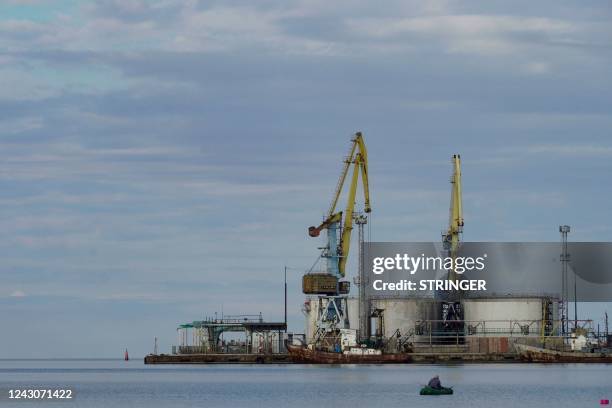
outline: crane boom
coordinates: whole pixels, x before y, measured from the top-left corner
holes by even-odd
[[[359,166],[362,172],[362,178],[364,190],[365,212],[370,212],[369,193],[369,187],[367,173],[367,152],[361,131],[357,132],[352,140],[351,148],[344,161],[344,165],[336,187],[332,202],[328,211],[327,216],[329,218],[333,215],[338,201],[342,192],[345,180],[351,165],[352,164],[356,163],[357,159],[361,162]],[[354,154],[357,150],[357,155]]]
[[[344,165],[337,184],[332,201],[325,220],[317,227],[313,226],[309,228],[309,235],[316,238],[324,228],[328,230],[329,245],[327,249],[331,252],[337,252],[334,257],[337,261],[337,265],[332,265],[332,271],[327,271],[333,274],[337,274],[341,277],[345,277],[345,270],[350,248],[351,233],[353,228],[353,215],[355,206],[356,194],[360,173],[361,175],[364,198],[364,211],[367,213],[371,212],[369,191],[367,152],[361,132],[357,132],[352,140],[351,148],[348,155],[344,161]],[[340,212],[335,212],[339,199],[341,195],[351,166],[353,166],[353,172],[350,181],[346,207],[344,213]],[[338,243],[335,234],[331,230],[337,227],[342,222],[342,233]]]
[[[461,160],[460,155],[456,154],[452,156],[453,172],[451,179],[451,195],[449,215],[449,224],[447,232],[443,235],[443,240],[445,247],[449,252],[449,256],[454,259],[459,248],[460,240],[460,235],[463,231],[464,222],[463,218],[462,205],[461,165]]]

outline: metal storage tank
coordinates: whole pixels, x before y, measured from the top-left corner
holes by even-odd
[[[546,318],[550,323],[548,330],[558,329],[558,301],[547,297],[495,297],[464,299],[463,305],[466,335],[502,337],[542,336],[542,322],[547,309],[549,313]],[[428,328],[420,323],[430,320],[439,320],[439,301],[430,298],[420,299],[385,298],[385,299],[370,299],[370,314],[376,309],[382,309],[384,318],[384,337],[389,338],[399,330],[402,336],[413,334],[413,342],[429,342]],[[306,324],[305,333],[308,342],[315,333],[318,313],[318,300],[316,296],[307,297],[303,310],[306,317]],[[358,314],[358,298],[351,296],[348,300],[348,312],[350,328],[359,330]],[[424,328],[421,334],[415,329],[420,326]],[[375,323],[373,323],[371,335],[375,334]],[[548,332],[547,335],[553,335],[557,333]]]
[[[395,299],[371,299],[371,313],[375,309],[383,309],[384,325],[383,337],[390,338],[399,330],[402,336],[414,334],[414,341],[419,341],[425,333],[421,335],[416,329],[420,322],[436,319],[435,314],[435,301],[432,299],[424,299],[420,298],[406,299],[397,298]],[[372,335],[376,334],[374,324],[372,326]]]
[[[407,299],[396,298],[392,299],[370,299],[370,314],[376,309],[382,309],[384,318],[384,337],[389,338],[395,334],[398,328],[402,336],[412,333],[416,334],[415,340],[419,340],[421,336],[415,330],[419,323],[428,320],[435,320],[436,302],[432,299]],[[311,340],[315,332],[318,313],[318,299],[315,295],[311,297],[307,297],[302,310],[306,318],[306,323],[305,332],[307,341]],[[348,297],[348,308],[349,324],[351,329],[359,330],[358,297]],[[372,325],[372,335],[375,335],[375,322]],[[428,337],[428,333],[423,333],[424,337]]]
[[[558,321],[558,301],[545,297],[526,297],[500,297],[467,299],[463,300],[464,308],[464,315],[466,334],[470,335],[499,336],[541,336],[543,328],[542,322],[547,320],[551,323]]]

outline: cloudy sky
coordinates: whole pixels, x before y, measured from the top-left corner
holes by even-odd
[[[315,260],[321,242],[307,238],[306,227],[318,223],[328,206],[352,132],[363,130],[369,150],[372,197],[371,239],[382,241],[438,240],[448,218],[450,155],[460,153],[463,157],[465,240],[557,241],[559,223],[571,224],[571,239],[611,241],[612,78],[612,7],[606,1],[398,1],[376,2],[303,0],[201,0],[107,0],[92,2],[69,0],[5,0],[0,3],[0,218],[0,357],[120,356],[125,346],[138,356],[151,351],[157,335],[163,352],[175,341],[175,325],[214,314],[263,313],[267,319],[282,320],[282,266],[289,265],[290,329],[302,332],[300,276]]]

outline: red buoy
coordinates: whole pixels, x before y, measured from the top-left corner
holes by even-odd
[[[124,359],[125,361],[129,361],[128,349],[127,351],[127,349],[125,350]]]

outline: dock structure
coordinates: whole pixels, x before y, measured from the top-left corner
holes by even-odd
[[[264,354],[252,353],[254,354],[205,353],[207,354],[161,354],[157,355],[153,354],[147,356],[143,359],[145,364],[283,364],[292,363],[290,356],[286,353]]]
[[[285,322],[264,322],[262,315],[258,315],[244,315],[226,316],[222,318],[208,318],[204,320],[181,324],[177,329],[179,337],[179,345],[173,347],[172,354],[197,354],[216,353],[239,354],[267,353],[269,354],[282,353],[284,348],[284,333],[287,327]],[[242,339],[238,340],[225,341],[222,337],[224,333],[240,333],[244,335]]]
[[[256,315],[232,315],[219,318],[210,318],[181,324],[177,327],[178,343],[172,347],[172,354],[151,354],[145,357],[145,364],[200,363],[281,363],[289,361],[285,346],[285,340],[293,341],[294,335],[286,333],[287,326],[285,322],[269,322],[264,320],[262,314]],[[224,337],[226,333],[230,335]]]

